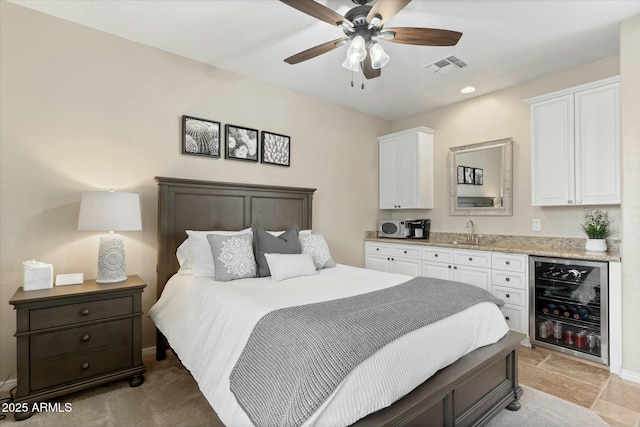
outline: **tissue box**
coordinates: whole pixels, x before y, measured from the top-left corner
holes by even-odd
[[[28,291],[52,288],[53,286],[53,268],[52,264],[48,264],[34,260],[31,260],[23,262],[24,269],[23,284],[23,290]]]

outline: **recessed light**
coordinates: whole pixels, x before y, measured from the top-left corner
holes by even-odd
[[[460,90],[460,92],[466,94],[474,92],[477,89],[474,87],[470,86],[466,86]]]

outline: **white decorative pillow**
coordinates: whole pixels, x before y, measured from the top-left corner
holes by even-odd
[[[335,267],[335,263],[331,257],[329,249],[324,237],[320,234],[308,234],[299,236],[302,253],[306,253],[310,254],[317,269],[319,269]]]
[[[265,257],[269,267],[273,281],[278,281],[294,277],[314,275],[316,271],[315,265],[310,254],[292,254],[266,253]]]
[[[253,252],[252,237],[252,233],[246,233],[242,234],[228,236],[216,234],[208,234],[207,238],[215,265],[215,279],[218,281],[227,281],[244,278],[255,277],[256,273],[256,264]]]
[[[188,261],[191,272],[195,277],[215,277],[215,267],[211,248],[207,239],[207,234],[213,234],[225,236],[230,236],[244,234],[251,234],[251,227],[240,231],[203,231],[185,230],[188,235],[189,249]]]
[[[180,266],[178,272],[181,275],[191,275],[193,274],[191,262],[189,258],[189,241],[187,238],[177,249],[176,253],[176,257]]]

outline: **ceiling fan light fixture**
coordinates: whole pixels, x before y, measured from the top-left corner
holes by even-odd
[[[369,27],[370,29],[373,28],[379,27],[381,22],[382,22],[382,16],[378,14],[377,14],[372,17]]]
[[[342,67],[357,73],[360,71],[360,62],[358,61],[352,61],[348,55],[345,60],[342,64]]]
[[[466,94],[473,93],[476,89],[475,87],[471,86],[466,86],[460,90],[461,93]]]
[[[380,69],[389,62],[390,58],[388,54],[384,50],[382,46],[378,43],[373,43],[369,49],[370,54],[371,58],[371,64],[373,69]]]
[[[363,37],[358,35],[352,39],[351,43],[347,52],[347,58],[352,62],[360,62],[365,59],[367,54],[366,49],[366,45],[365,41]]]
[[[396,33],[393,31],[387,30],[383,30],[385,31],[380,31],[377,35],[377,36],[379,39],[388,40],[392,40],[395,36]]]

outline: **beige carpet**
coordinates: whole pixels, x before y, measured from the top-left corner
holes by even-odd
[[[121,381],[64,397],[59,400],[60,404],[70,403],[72,411],[68,413],[39,413],[28,419],[18,423],[10,416],[0,422],[0,427],[10,426],[23,427],[75,427],[108,426],[120,427],[131,426],[199,426],[224,427],[200,392],[194,380],[175,358],[170,356],[167,360],[160,362],[150,359],[144,359],[147,370],[144,384],[136,388],[130,388],[127,381]],[[522,408],[516,412],[504,410],[488,424],[492,427],[604,427],[608,425],[592,411],[534,389],[526,388],[522,400]]]

